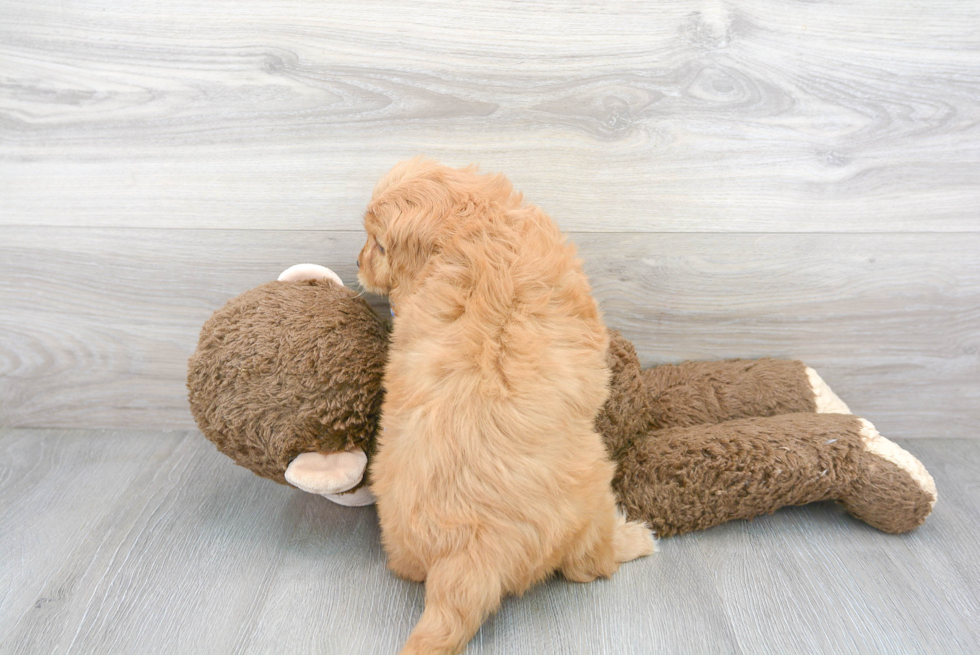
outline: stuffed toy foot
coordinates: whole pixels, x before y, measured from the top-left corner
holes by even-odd
[[[838,499],[852,515],[881,530],[893,533],[905,532],[919,526],[929,514],[936,499],[935,483],[922,465],[906,451],[879,435],[869,422],[850,415],[798,413],[767,417],[739,419],[708,425],[668,428],[653,432],[622,454],[613,487],[630,520],[644,520],[661,537],[704,529],[735,518],[748,519],[773,512],[783,506]]]

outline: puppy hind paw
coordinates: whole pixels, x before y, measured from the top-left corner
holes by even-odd
[[[620,515],[617,522],[613,543],[616,561],[622,563],[650,555],[656,551],[656,541],[651,531],[645,524],[635,521],[626,521],[624,516]]]

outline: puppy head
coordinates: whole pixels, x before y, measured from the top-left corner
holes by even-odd
[[[479,175],[474,168],[455,169],[418,157],[397,164],[376,186],[364,217],[367,240],[358,258],[360,284],[372,292],[395,297],[407,294],[430,260],[452,240],[465,233],[475,216],[485,215],[489,206],[520,203],[520,196],[515,198],[510,184],[502,175]]]

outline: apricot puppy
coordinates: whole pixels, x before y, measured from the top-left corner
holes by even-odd
[[[618,515],[611,486],[614,469],[592,424],[607,395],[607,333],[574,249],[543,210],[524,202],[505,177],[449,168],[425,159],[401,162],[378,183],[364,219],[368,238],[359,256],[359,279],[368,290],[389,295],[396,314],[384,384],[386,389],[378,447],[371,475],[389,567],[401,577],[426,582],[426,607],[402,653],[458,653],[505,594],[519,594],[558,569],[569,579],[583,582],[611,575],[621,563],[653,552],[653,538],[643,524],[627,523]]]

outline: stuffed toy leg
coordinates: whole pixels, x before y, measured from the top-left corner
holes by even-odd
[[[629,519],[645,521],[661,537],[707,528],[732,519],[749,519],[788,506],[824,500],[839,500],[852,515],[885,532],[898,533],[916,528],[927,518],[937,497],[934,482],[922,464],[905,450],[878,434],[871,422],[854,417],[813,370],[798,362],[763,359],[688,363],[639,371],[631,344],[614,333],[610,359],[614,373],[614,388],[630,388],[633,392],[619,397],[633,397],[634,421],[628,428],[608,429],[603,432],[618,438],[607,441],[619,466],[613,486]],[[643,393],[647,403],[636,404]]]

